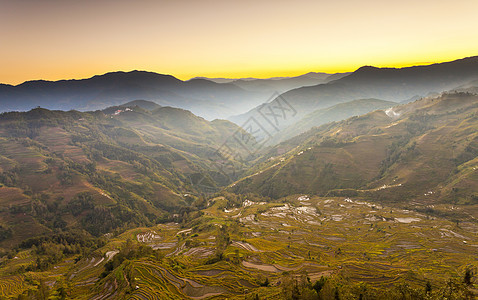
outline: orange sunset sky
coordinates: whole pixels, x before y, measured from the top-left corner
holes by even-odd
[[[112,71],[144,70],[173,75],[181,79],[188,79],[195,76],[222,77],[263,77],[299,75],[310,71],[335,72],[352,71],[363,65],[398,67],[439,62],[478,55],[478,1],[474,0],[408,0],[394,1],[382,0],[294,1],[244,0],[240,1],[222,0],[134,0],[0,0],[0,83],[18,84],[27,80],[40,79],[52,80],[88,77]]]

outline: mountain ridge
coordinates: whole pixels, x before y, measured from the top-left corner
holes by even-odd
[[[346,102],[358,99],[373,98],[396,102],[409,101],[418,97],[423,97],[431,93],[438,93],[449,90],[478,78],[478,55],[448,62],[429,65],[392,69],[391,68],[362,67],[348,76],[323,84],[293,89],[281,94],[267,105],[268,107],[279,106],[285,102],[297,112],[293,117],[283,118],[277,126],[283,129],[299,120],[308,113],[315,110],[332,106],[339,103]],[[262,104],[244,114],[229,117],[228,119],[238,124],[242,124],[251,117],[261,118],[260,111],[264,104]],[[273,131],[265,124],[267,130]]]
[[[137,99],[143,99],[155,102],[162,105],[176,106],[187,109],[211,119],[230,114],[238,109],[237,100],[243,99],[242,105],[246,107],[259,100],[263,95],[246,91],[234,85],[228,84],[218,84],[207,81],[182,81],[172,76],[143,71],[119,72],[107,73],[84,79],[63,80],[55,81],[28,81],[16,86],[0,86],[0,101],[2,111],[17,110],[28,110],[39,105],[46,108],[66,110],[75,109],[86,111],[105,108],[109,106],[122,104]]]
[[[103,109],[109,106],[119,105],[137,99],[143,99],[167,106],[175,106],[189,110],[208,119],[223,118],[241,111],[245,111],[268,99],[277,88],[264,86],[250,89],[245,89],[238,84],[230,83],[216,83],[210,80],[197,78],[186,81],[180,80],[171,75],[145,71],[134,70],[132,71],[115,71],[80,79],[65,79],[53,81],[47,80],[31,80],[15,85],[0,84],[0,111],[26,111],[38,106],[54,109],[68,110],[73,109],[84,111],[99,109]],[[301,81],[286,84],[288,85],[284,88],[302,86]]]

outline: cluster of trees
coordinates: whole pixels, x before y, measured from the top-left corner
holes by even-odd
[[[224,253],[224,251],[231,242],[228,226],[224,225],[222,225],[218,230],[215,241],[216,243],[216,250],[215,255],[210,258],[206,261],[206,264],[213,264],[222,260],[225,258]]]
[[[425,113],[415,113],[417,114],[412,114],[405,123],[406,128],[409,134],[413,135],[414,136],[424,133],[424,132],[433,128],[430,124],[432,120],[436,118],[436,116]]]
[[[380,176],[384,174],[387,170],[390,167],[399,160],[400,156],[401,156],[405,146],[409,143],[411,137],[407,135],[406,136],[402,136],[397,138],[392,144],[388,146],[386,159],[382,161],[381,166],[380,172]]]
[[[320,143],[319,145],[322,147],[339,148],[351,143],[355,143],[353,142],[348,142],[341,140],[337,139],[336,137],[326,136]]]
[[[476,137],[465,147],[464,151],[459,154],[454,160],[456,166],[458,166],[464,163],[477,157],[478,155],[478,137]]]
[[[458,300],[475,299],[475,295],[473,292],[474,273],[471,269],[467,269],[462,279],[450,279],[445,284],[438,286],[434,286],[430,282],[426,282],[422,287],[413,287],[406,283],[400,283],[388,288],[382,288],[372,287],[364,283],[350,283],[340,276],[334,277],[321,277],[319,280],[312,283],[309,277],[304,274],[298,276],[285,273],[279,282],[281,289],[281,299],[292,300],[351,299],[381,299],[400,300],[407,299],[426,300],[439,299]],[[261,299],[257,295],[255,299]]]
[[[11,228],[7,226],[1,225],[0,223],[0,242],[11,237],[12,237],[13,232]]]
[[[85,232],[79,231],[71,231],[69,232],[64,232],[48,236],[42,236],[28,239],[22,242],[18,247],[18,249],[26,249],[31,248],[33,253],[36,257],[35,261],[30,265],[26,267],[20,267],[19,272],[22,273],[26,271],[44,271],[50,268],[55,264],[61,261],[63,258],[78,254],[87,255],[98,248],[104,246],[105,242],[103,238],[95,238]]]
[[[224,191],[219,194],[222,196],[226,199],[226,202],[224,206],[219,208],[221,209],[228,208],[228,209],[241,207],[243,203],[247,199],[247,195],[241,194],[235,194]]]
[[[339,290],[335,289],[333,294],[335,298],[322,298],[325,296],[329,296],[329,291],[323,294],[322,290],[327,282],[327,278],[322,276],[319,280],[312,283],[309,277],[304,274],[297,276],[291,275],[286,273],[281,279],[280,283],[281,287],[281,295],[283,299],[292,300],[305,300],[328,299],[332,299],[337,298],[338,291]]]
[[[19,177],[18,172],[20,171],[16,168],[14,168],[0,173],[0,184],[2,184],[9,187],[13,187],[17,185],[19,182]]]
[[[104,239],[100,238],[96,238],[91,236],[87,232],[79,230],[71,230],[68,232],[63,232],[50,235],[41,236],[27,239],[21,242],[18,247],[20,249],[28,249],[33,247],[40,248],[41,244],[47,243],[62,244],[66,246],[71,246],[76,245],[82,249],[82,253],[90,251],[95,249],[104,245],[105,243]]]
[[[66,126],[81,117],[81,113],[73,111],[68,112],[52,111],[40,108],[37,108],[25,113],[19,112],[10,112],[1,114],[0,119],[4,125],[2,126],[8,127],[6,134],[10,137],[26,137],[33,138],[37,136],[40,128],[46,126],[50,127],[55,126]]]
[[[152,224],[147,220],[145,216],[122,205],[116,205],[112,207],[96,207],[87,214],[81,221],[83,228],[95,236],[99,236],[102,234],[107,233],[119,228],[123,229],[142,226],[151,226]]]
[[[160,261],[164,256],[160,250],[154,250],[150,247],[139,243],[135,241],[127,240],[125,244],[117,254],[109,261],[105,264],[103,273],[99,277],[103,278],[107,276],[115,269],[119,266],[125,261],[138,259],[144,257],[150,257]]]
[[[90,193],[86,192],[84,192],[79,194],[69,202],[66,206],[67,210],[74,216],[78,216],[81,213],[86,210],[89,210],[94,208],[94,200]]]

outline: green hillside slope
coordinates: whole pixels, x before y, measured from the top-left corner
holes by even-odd
[[[476,116],[478,105],[478,97],[472,94],[454,93],[431,99],[424,99],[391,109],[375,111],[359,117],[354,117],[338,123],[323,125],[273,148],[264,158],[270,158],[263,167],[253,169],[256,173],[243,179],[230,188],[237,193],[254,192],[262,195],[278,198],[293,193],[302,193],[322,195],[333,194],[345,189],[350,189],[357,193],[370,190],[375,197],[398,201],[414,199],[424,201],[431,198],[437,201],[455,201],[465,203],[475,202],[478,191],[475,168],[477,162],[478,120]],[[285,151],[290,151],[285,154],[277,155]]]
[[[83,229],[96,236],[131,227],[155,224],[159,220],[180,212],[197,209],[199,198],[203,191],[198,182],[213,189],[228,183],[228,176],[211,166],[214,155],[225,139],[237,131],[238,127],[227,121],[208,122],[187,111],[162,106],[152,113],[135,106],[109,109],[104,112],[51,111],[38,108],[26,113],[5,113],[0,116],[0,214],[1,225],[0,246],[11,247],[30,237],[78,229]]]

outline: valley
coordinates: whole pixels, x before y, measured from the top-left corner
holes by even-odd
[[[478,96],[473,93],[474,59],[450,62],[453,69],[469,70],[450,82],[442,82],[449,64],[397,70],[362,68],[352,74],[323,76],[320,80],[335,76],[330,81],[288,91],[262,106],[272,110],[279,101],[302,118],[298,122],[288,121],[275,128],[266,141],[254,130],[266,123],[252,117],[247,126],[220,119],[209,121],[188,110],[145,100],[134,100],[93,111],[54,110],[38,107],[25,112],[9,111],[0,116],[0,298],[11,299],[391,299],[472,299],[478,295],[476,285],[478,234]],[[402,72],[419,77],[430,68],[438,73],[431,85],[440,91],[428,90],[427,95],[399,103],[417,90],[424,92],[431,86],[421,85],[401,94],[394,88],[402,83]],[[386,73],[385,85],[356,99],[358,82],[376,82],[377,73]],[[290,83],[286,82],[262,82],[251,79],[240,83],[252,90]],[[328,94],[329,103],[321,102],[323,90],[348,90],[342,98]],[[302,99],[302,89],[319,93]],[[301,78],[299,82],[319,79]]]
[[[389,0],[343,1],[232,1],[216,0],[176,1],[159,0],[33,1],[0,0],[0,300],[478,300],[478,21],[478,1]]]

